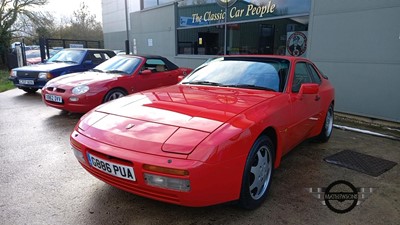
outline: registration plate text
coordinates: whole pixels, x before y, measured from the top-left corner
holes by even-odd
[[[89,160],[90,165],[94,168],[114,176],[129,180],[134,181],[136,180],[133,168],[128,166],[123,165],[107,161],[108,160],[101,159],[88,153],[87,155]]]
[[[34,81],[32,80],[19,80],[19,84],[30,85],[34,85]]]
[[[48,94],[46,94],[45,97],[46,100],[55,102],[62,103],[62,99],[61,96],[54,95]]]

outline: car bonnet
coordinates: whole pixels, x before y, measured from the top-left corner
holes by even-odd
[[[111,145],[156,154],[154,151],[174,152],[189,154],[195,146],[220,126],[247,109],[269,98],[276,97],[277,93],[252,90],[245,91],[237,89],[180,85],[175,85],[166,88],[156,89],[118,99],[98,107],[82,119],[78,126],[81,133],[89,137]]]

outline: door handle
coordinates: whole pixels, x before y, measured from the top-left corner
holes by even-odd
[[[318,95],[315,96],[315,101],[318,101],[322,98]]]

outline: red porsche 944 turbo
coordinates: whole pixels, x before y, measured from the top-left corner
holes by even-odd
[[[244,208],[251,209],[258,207],[266,199],[274,169],[279,166],[282,156],[306,139],[315,138],[322,142],[328,141],[332,132],[334,113],[334,89],[327,77],[321,73],[314,64],[307,59],[283,56],[226,56],[213,59],[197,68],[178,84],[134,94],[102,105],[83,116],[69,138],[75,155],[82,166],[91,174],[107,183],[131,193],[165,202],[187,206],[199,207],[234,201]]]
[[[118,55],[102,63],[90,71],[66,75],[50,80],[42,90],[42,98],[46,105],[67,111],[81,113],[86,112],[103,103],[133,93],[149,89],[176,84],[182,79],[181,76],[185,76],[190,73],[193,69],[185,68],[180,68],[165,58],[160,56],[148,56]]]

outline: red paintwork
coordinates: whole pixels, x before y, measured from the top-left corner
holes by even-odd
[[[31,65],[41,63],[41,57],[36,57],[34,58],[28,58],[26,59],[27,65]]]
[[[42,98],[44,103],[49,106],[71,112],[85,113],[103,103],[104,98],[108,91],[115,88],[123,89],[126,93],[130,94],[158,87],[172,85],[178,83],[181,76],[185,76],[193,70],[189,68],[180,68],[163,72],[151,73],[139,74],[140,69],[145,62],[144,57],[140,66],[131,75],[109,74],[89,71],[81,73],[75,73],[61,76],[42,89]],[[70,97],[75,96],[72,92],[72,89],[81,84],[87,84],[90,88],[89,92],[76,96],[79,97],[79,101],[74,102],[69,100]],[[45,100],[45,94],[51,94],[61,96],[64,103],[61,104]],[[57,87],[55,92],[48,88]]]
[[[334,90],[328,79],[323,79],[319,87],[309,84],[302,94],[290,93],[294,71],[290,69],[288,87],[283,93],[258,90],[181,84],[147,91],[119,99],[100,106],[83,116],[71,135],[71,143],[84,154],[86,162],[81,165],[93,175],[110,184],[126,191],[150,198],[166,202],[188,206],[206,206],[239,199],[245,162],[250,149],[257,137],[267,129],[276,134],[276,157],[274,168],[278,167],[282,156],[301,142],[320,133],[328,107],[334,100]],[[152,187],[145,184],[143,164],[147,164],[170,168],[188,170],[191,187],[190,192],[182,192]],[[131,162],[134,168],[137,181],[133,182],[114,177],[94,169],[88,165],[86,156],[88,152],[104,159],[118,160],[116,158]],[[281,57],[290,60],[292,66],[295,61],[309,61],[301,58]],[[126,129],[127,124],[136,124],[132,129]],[[314,100],[317,95],[321,97],[319,102]]]

